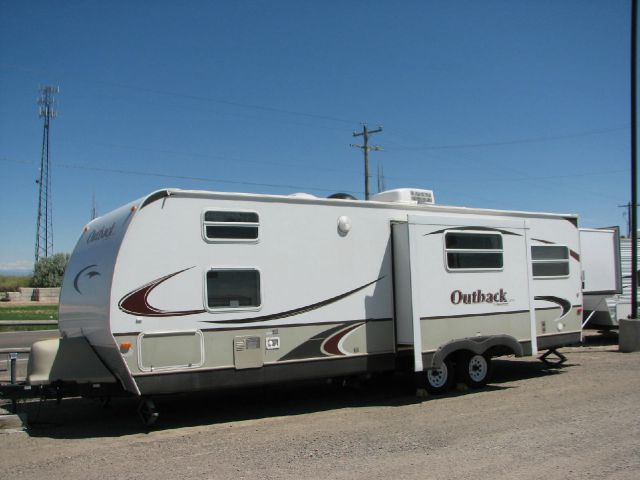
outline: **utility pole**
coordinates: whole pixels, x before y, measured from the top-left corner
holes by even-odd
[[[631,208],[631,256],[632,264],[631,319],[638,319],[637,301],[638,283],[637,272],[638,268],[637,233],[637,84],[637,0],[631,0],[631,98]]]
[[[379,193],[386,190],[386,184],[384,175],[383,166],[381,162],[378,162],[377,167],[377,192]]]
[[[94,220],[97,216],[97,210],[95,196],[95,191],[92,195],[92,203],[91,216],[91,220]]]
[[[369,170],[368,155],[369,151],[383,151],[382,147],[376,146],[368,146],[369,135],[370,135],[383,131],[381,126],[374,130],[368,130],[367,124],[363,124],[363,132],[353,132],[353,137],[363,136],[364,140],[363,145],[351,144],[352,147],[359,148],[363,150],[364,154],[364,166],[365,188],[365,200],[369,200]]]
[[[47,257],[53,253],[53,239],[52,216],[50,159],[49,150],[49,140],[50,120],[56,117],[55,103],[54,94],[59,92],[59,87],[44,86],[40,88],[40,97],[38,101],[39,109],[39,117],[44,119],[40,172],[39,179],[35,181],[39,186],[39,196],[37,218],[37,229],[35,251],[35,261],[37,262],[40,257]]]
[[[631,230],[632,232],[631,225],[631,202],[626,203],[628,204],[618,205],[619,208],[623,208],[626,209],[626,214],[623,215],[626,217],[627,223],[627,238],[631,238]],[[636,207],[638,206],[637,204]]]

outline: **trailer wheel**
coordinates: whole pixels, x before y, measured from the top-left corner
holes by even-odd
[[[157,419],[159,415],[157,411],[154,403],[152,399],[148,398],[142,398],[139,403],[137,410],[139,417],[145,426],[149,427],[153,425]]]
[[[446,359],[442,364],[440,368],[434,369],[427,369],[425,377],[425,386],[427,391],[432,394],[435,395],[443,394],[450,389],[453,383],[453,372],[452,365],[449,359]]]
[[[475,389],[484,387],[488,382],[491,376],[492,366],[491,359],[484,355],[468,353],[462,357],[462,360],[459,365],[460,379],[469,387]]]

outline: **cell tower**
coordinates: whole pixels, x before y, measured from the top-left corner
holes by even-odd
[[[59,87],[44,86],[40,88],[40,97],[38,101],[39,109],[39,117],[44,119],[41,161],[40,168],[40,175],[38,180],[36,180],[39,186],[39,196],[37,218],[37,230],[35,250],[35,259],[36,263],[42,257],[47,257],[53,253],[53,239],[52,216],[50,160],[49,147],[49,142],[50,120],[56,117],[55,103],[54,94],[59,93]]]

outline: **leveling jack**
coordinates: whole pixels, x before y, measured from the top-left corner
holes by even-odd
[[[549,348],[544,354],[539,357],[539,360],[543,362],[546,365],[552,367],[557,367],[562,365],[569,359],[561,353],[555,348]],[[547,357],[552,354],[559,358],[558,360],[552,361],[547,358]]]

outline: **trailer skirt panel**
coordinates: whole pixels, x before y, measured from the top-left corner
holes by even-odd
[[[199,370],[160,372],[134,376],[141,395],[149,395],[168,394],[178,392],[189,392],[253,386],[299,380],[313,379],[352,375],[370,372],[391,371],[395,369],[395,354],[383,354],[381,355],[365,355],[353,358],[328,359],[272,365],[267,364],[260,368],[238,370],[231,368],[212,370]]]

